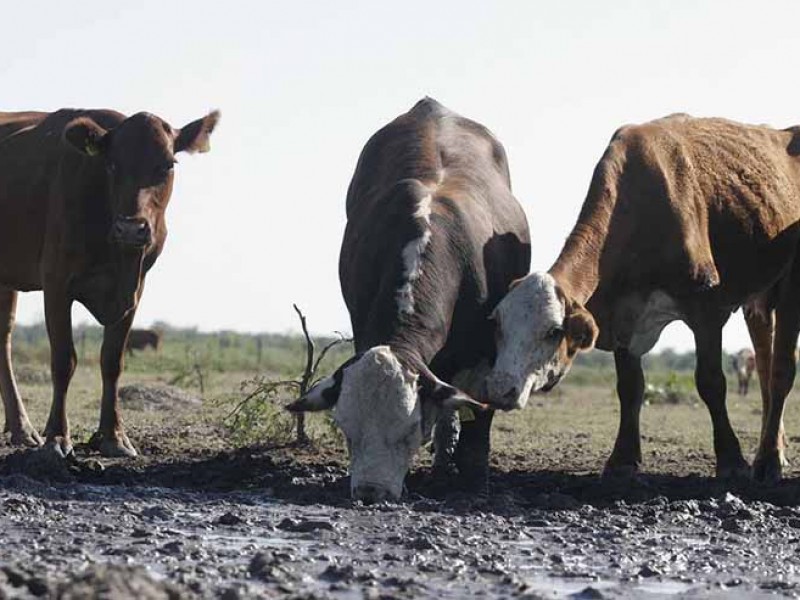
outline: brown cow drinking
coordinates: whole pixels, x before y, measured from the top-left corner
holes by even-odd
[[[165,211],[172,191],[175,154],[208,151],[209,138],[220,117],[216,111],[177,130],[158,117],[144,112],[128,117],[111,110],[64,110],[53,112],[0,113],[0,342],[0,389],[5,407],[6,425],[13,444],[31,446],[42,445],[42,440],[30,423],[16,385],[10,361],[11,339],[18,291],[44,291],[45,317],[50,342],[53,400],[45,431],[46,444],[65,456],[72,451],[65,401],[68,387],[76,365],[71,326],[71,306],[74,300],[83,304],[104,327],[101,361],[103,388],[99,427],[91,445],[107,456],[134,456],[136,452],[125,433],[118,409],[118,384],[125,344],[143,288],[144,277],[162,251],[166,236]]]

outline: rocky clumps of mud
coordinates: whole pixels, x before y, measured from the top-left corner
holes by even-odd
[[[797,574],[800,570],[800,508],[776,505],[706,485],[695,489],[695,498],[678,499],[655,492],[640,500],[600,498],[600,482],[549,488],[530,495],[505,486],[483,501],[459,493],[432,500],[412,491],[403,503],[363,506],[346,501],[346,489],[330,504],[332,489],[327,484],[328,473],[294,466],[294,477],[281,488],[282,501],[275,498],[273,489],[219,493],[175,488],[85,484],[53,485],[18,475],[0,478],[0,527],[5,537],[0,549],[0,589],[13,597],[58,597],[249,598],[253,597],[398,599],[484,596],[516,598],[568,597],[591,598],[648,597],[683,594],[698,598],[723,593],[749,597],[799,594]]]
[[[122,404],[126,409],[145,411],[180,410],[199,406],[203,403],[201,399],[180,388],[163,384],[133,384],[122,387],[119,391],[119,397]]]

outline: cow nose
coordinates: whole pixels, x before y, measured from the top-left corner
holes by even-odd
[[[486,393],[484,397],[486,401],[497,406],[498,408],[505,409],[515,405],[518,398],[518,388],[513,379],[508,373],[500,372],[491,376],[485,381]]]
[[[353,498],[362,502],[367,505],[373,504],[385,500],[389,497],[389,492],[382,487],[372,484],[363,484],[355,487],[353,491]]]
[[[150,226],[146,219],[135,217],[119,217],[115,221],[112,231],[112,238],[117,242],[126,245],[141,247],[150,244],[152,236]]]

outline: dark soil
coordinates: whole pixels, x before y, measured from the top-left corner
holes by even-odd
[[[143,453],[137,460],[99,460],[79,447],[77,459],[65,463],[41,451],[4,451],[0,463],[0,526],[4,541],[0,555],[0,597],[106,598],[277,597],[314,598],[462,598],[472,596],[519,598],[560,597],[590,598],[734,595],[744,597],[800,594],[800,481],[794,478],[770,489],[744,482],[728,484],[698,475],[646,475],[634,482],[603,482],[592,472],[535,470],[500,452],[494,459],[491,496],[481,499],[459,490],[457,480],[435,482],[425,468],[417,468],[408,479],[408,492],[403,503],[364,506],[350,502],[343,456],[336,450],[294,446],[224,449],[224,432],[212,427],[174,430],[167,426],[138,431],[134,441]]]

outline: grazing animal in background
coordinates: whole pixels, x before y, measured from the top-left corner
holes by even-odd
[[[153,329],[131,329],[126,342],[126,351],[132,356],[134,350],[144,350],[149,347],[157,352],[160,350],[163,336],[161,332]]]
[[[529,232],[525,214],[511,192],[507,159],[502,145],[484,126],[455,114],[428,97],[376,133],[363,149],[346,197],[347,223],[340,255],[340,282],[352,324],[356,355],[289,408],[296,410],[333,409],[333,416],[349,441],[352,497],[367,502],[400,497],[413,454],[429,436],[439,414],[463,406],[475,408],[475,420],[463,423],[455,459],[461,474],[476,485],[486,486],[488,471],[489,433],[493,413],[449,383],[461,372],[487,370],[494,356],[493,331],[487,318],[512,281],[528,272],[530,257]]]
[[[755,353],[749,349],[742,349],[731,358],[731,365],[737,376],[738,382],[738,393],[743,396],[747,395],[751,378],[754,370],[756,369],[756,362]]]
[[[784,464],[783,421],[784,403],[795,377],[794,351],[800,328],[800,261],[797,256],[800,228],[800,127],[783,130],[745,125],[721,119],[700,119],[678,114],[642,125],[626,126],[617,131],[596,168],[581,213],[560,254],[548,272],[528,275],[509,293],[494,312],[499,332],[498,358],[487,382],[489,402],[523,406],[530,391],[551,388],[565,375],[577,351],[596,347],[614,352],[621,413],[617,439],[604,473],[631,475],[641,466],[639,418],[645,385],[641,357],[653,347],[667,323],[682,320],[693,331],[697,358],[695,376],[696,386],[712,417],[717,476],[738,476],[750,472],[726,409],[726,385],[722,362],[722,329],[732,312],[742,305],[755,351],[764,406],[763,431],[753,468],[754,479],[771,482],[780,478]]]
[[[45,444],[65,456],[73,451],[66,411],[66,394],[76,363],[71,320],[72,302],[80,301],[105,328],[101,353],[102,400],[99,426],[90,443],[105,456],[134,456],[136,452],[125,433],[118,409],[118,385],[125,345],[143,289],[145,275],[161,253],[167,235],[165,212],[173,187],[173,168],[178,152],[205,152],[220,114],[214,112],[177,130],[155,115],[141,112],[129,117],[114,111],[65,109],[54,112],[0,113],[0,337],[3,343],[0,359],[0,388],[5,408],[6,428],[14,445],[37,446],[43,441],[31,425],[18,392],[10,361],[11,337],[18,291],[43,290],[45,317],[50,344],[53,400],[45,431]]]

